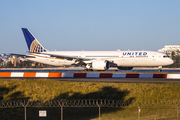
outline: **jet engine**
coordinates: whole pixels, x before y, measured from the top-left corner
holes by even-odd
[[[118,66],[117,68],[120,70],[132,70],[134,68],[132,67],[122,67]]]
[[[92,62],[92,69],[99,70],[105,70],[109,69],[110,65],[109,61],[105,60],[100,60]]]

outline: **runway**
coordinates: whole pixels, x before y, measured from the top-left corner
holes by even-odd
[[[35,80],[33,79],[37,80],[42,79],[40,80],[44,79],[53,80],[63,81],[78,82],[98,82],[113,83],[167,83],[180,84],[180,79],[169,79],[159,78],[155,79],[149,78],[24,78],[20,77],[12,78],[2,78],[1,76],[0,80],[5,79],[11,79],[11,80],[15,79],[26,80],[28,79]]]
[[[64,81],[79,82],[100,82],[115,83],[171,83],[178,84],[180,83],[180,79],[168,79],[160,78],[162,79],[157,78],[159,79],[145,78],[98,78],[100,79],[96,78],[95,79],[89,78],[59,78],[55,80]],[[54,80],[53,78],[52,80]]]
[[[4,69],[0,69],[0,72],[82,72],[85,70],[82,68],[76,68],[78,69],[74,68],[35,68],[37,69],[31,68],[24,68],[20,69],[22,68],[17,69],[8,68]],[[110,69],[105,71],[108,72],[115,72],[113,71],[118,72],[149,72],[147,73],[152,72],[158,72],[158,69],[146,68],[148,69],[138,69],[126,70],[122,70]],[[162,73],[167,72],[174,73],[172,72],[176,73],[180,72],[180,69],[176,69],[168,68],[170,69],[163,68],[162,71]],[[96,70],[93,70],[93,72],[96,72]]]

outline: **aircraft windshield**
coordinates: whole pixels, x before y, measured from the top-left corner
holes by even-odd
[[[164,55],[163,58],[169,58],[169,56],[168,55]]]

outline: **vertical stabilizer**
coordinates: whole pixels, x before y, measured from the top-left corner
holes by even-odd
[[[33,35],[27,28],[22,28],[23,33],[28,47],[29,51],[30,52],[37,53],[42,52],[46,52],[47,51],[40,43]]]

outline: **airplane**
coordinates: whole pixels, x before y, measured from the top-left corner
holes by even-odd
[[[131,50],[125,51],[118,50],[116,51],[50,51],[46,49],[45,48],[27,28],[22,28],[23,33],[29,50],[29,54],[26,55],[18,54],[11,53],[11,55],[14,55],[23,57],[27,59],[28,60],[37,62],[54,66],[81,66],[85,68],[85,70],[107,70],[111,67],[117,67],[117,69],[122,70],[132,70],[134,66],[135,67],[156,67],[156,66],[160,69],[164,66],[170,65],[173,64],[173,61],[167,54],[155,51],[129,51]]]

